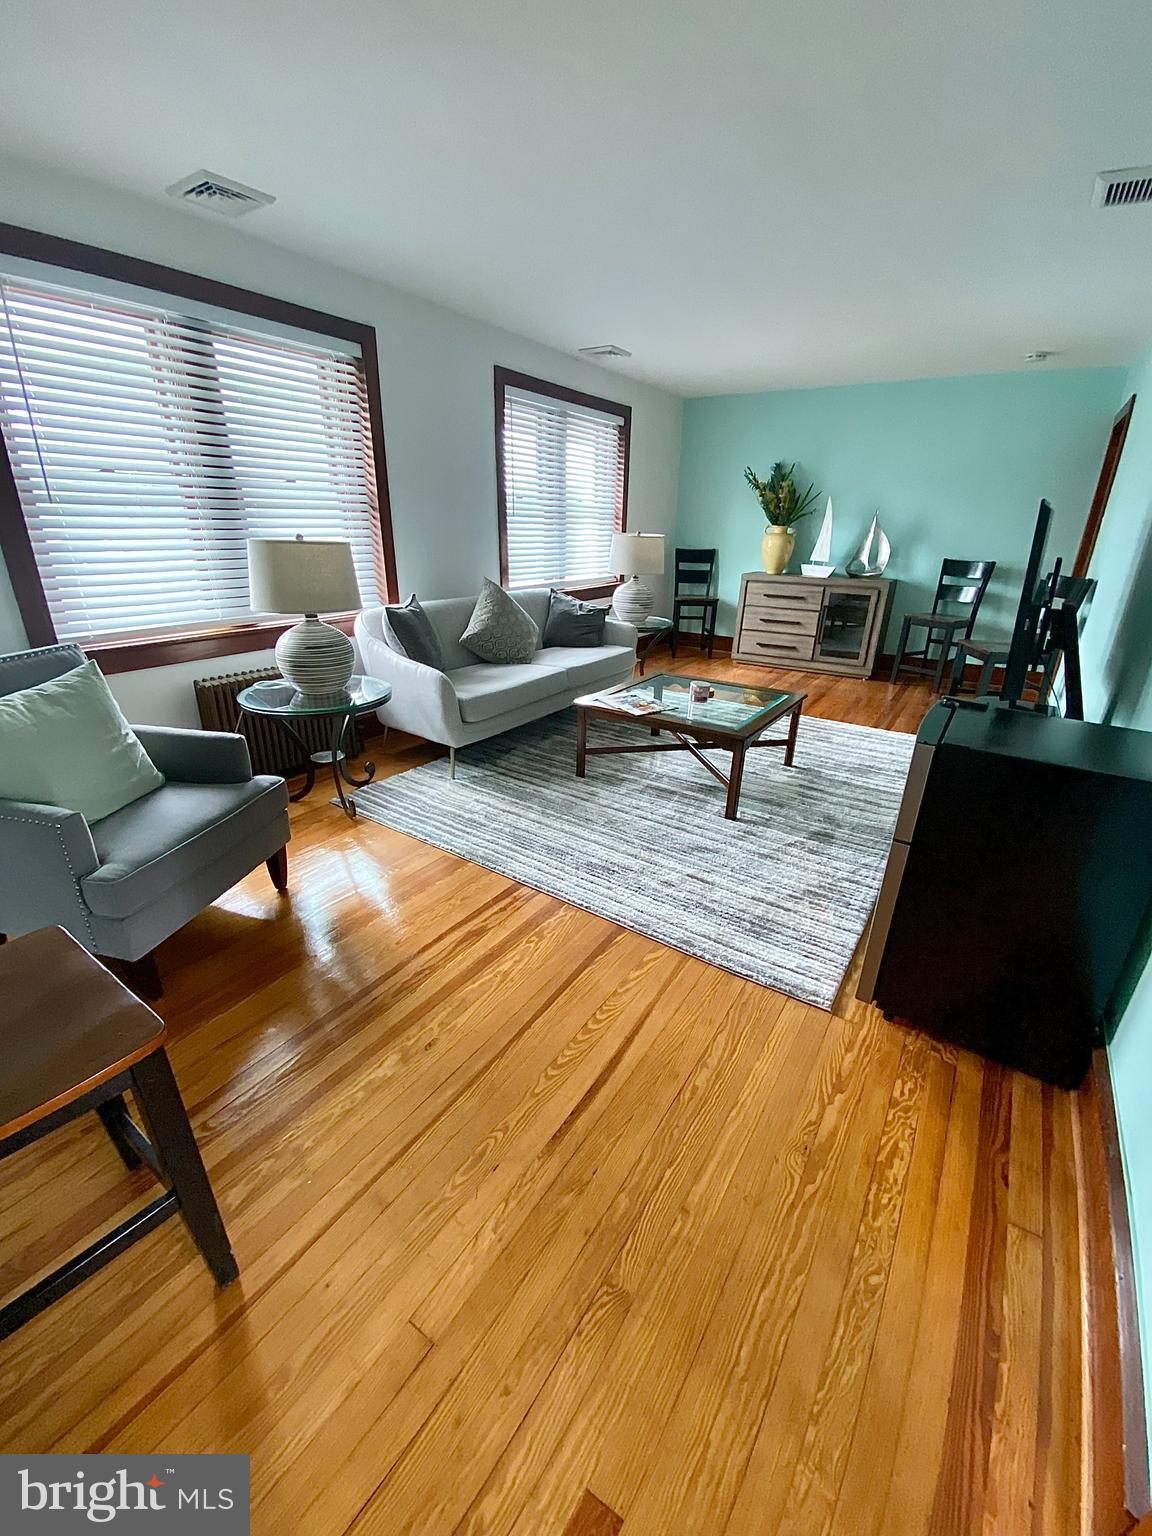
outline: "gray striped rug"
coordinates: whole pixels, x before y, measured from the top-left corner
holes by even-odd
[[[910,735],[804,717],[793,769],[784,769],[779,750],[754,749],[748,753],[738,822],[723,819],[723,788],[686,752],[590,757],[584,782],[574,776],[574,716],[569,710],[459,751],[456,781],[449,780],[446,758],[415,768],[354,793],[361,814],[740,975],[822,1008],[831,1008],[877,894],[914,740]],[[637,738],[634,730],[590,722],[590,745]],[[728,754],[716,753],[717,764],[726,769]]]

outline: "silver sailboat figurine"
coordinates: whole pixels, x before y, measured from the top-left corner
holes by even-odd
[[[820,578],[827,578],[834,573],[835,567],[831,560],[831,546],[833,527],[833,508],[831,495],[829,496],[820,530],[808,561],[801,564],[801,571],[804,576]]]
[[[856,554],[846,567],[847,575],[855,577],[876,577],[883,573],[889,561],[891,553],[890,543],[879,523],[878,514],[874,514],[868,534]]]

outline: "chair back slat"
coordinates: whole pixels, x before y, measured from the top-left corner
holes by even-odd
[[[996,565],[995,561],[970,561],[946,558],[942,562],[932,609],[933,613],[957,614],[967,617],[966,634],[970,634]]]
[[[675,571],[674,596],[680,596],[686,588],[700,589],[698,595],[710,593],[714,577],[717,555],[716,548],[697,548],[677,547],[675,551]]]

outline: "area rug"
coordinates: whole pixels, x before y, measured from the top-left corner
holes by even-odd
[[[361,814],[734,973],[825,1009],[831,1008],[877,895],[914,741],[912,736],[809,717],[801,721],[794,768],[784,768],[779,750],[753,749],[747,755],[738,822],[723,818],[723,788],[686,751],[589,757],[586,780],[575,778],[575,717],[570,710],[458,751],[457,779],[449,779],[447,759],[422,765],[354,793]],[[590,745],[637,740],[635,729],[591,722]],[[715,761],[727,771],[728,753],[715,753]]]

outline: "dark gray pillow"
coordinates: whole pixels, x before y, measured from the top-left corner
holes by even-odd
[[[607,609],[582,602],[553,588],[550,594],[550,603],[542,642],[543,646],[594,647],[602,645]]]
[[[444,659],[438,638],[427,615],[413,594],[405,604],[384,606],[383,628],[388,642],[393,649],[412,660],[440,671],[444,671]]]
[[[469,622],[460,639],[460,644],[489,664],[530,663],[535,653],[539,634],[536,624],[522,607],[505,591],[486,577]]]

